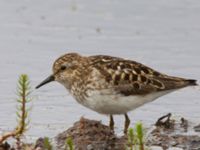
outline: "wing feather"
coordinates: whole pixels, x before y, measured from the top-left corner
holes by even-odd
[[[99,71],[105,79],[108,84],[109,82],[109,86],[113,88],[117,92],[127,96],[130,95],[143,95],[151,93],[156,91],[160,91],[176,89],[182,88],[188,85],[190,85],[189,84],[188,80],[181,78],[173,77],[160,73],[157,71],[142,64],[135,61],[127,60],[120,58],[108,56],[99,55],[97,56],[92,56],[90,57],[92,61],[92,66],[99,70]]]

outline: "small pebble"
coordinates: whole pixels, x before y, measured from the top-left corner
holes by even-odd
[[[166,149],[168,150],[184,150],[182,148],[174,147],[170,148]]]
[[[152,146],[151,145],[150,150],[163,150],[163,148],[159,146]]]

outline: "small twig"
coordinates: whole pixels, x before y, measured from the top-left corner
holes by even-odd
[[[14,131],[8,132],[2,135],[0,135],[0,144],[4,143],[2,142],[4,141],[8,138],[11,137],[15,137],[17,135],[15,129]]]
[[[163,116],[159,118],[155,124],[157,126],[163,126],[167,128],[170,128],[170,121],[171,113],[167,113],[169,114]],[[166,119],[166,120],[163,119],[167,118]]]

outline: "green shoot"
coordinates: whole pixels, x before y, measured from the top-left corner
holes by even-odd
[[[133,150],[133,145],[135,145],[134,140],[134,129],[132,128],[130,128],[128,132],[128,143],[130,146],[130,150]]]
[[[66,148],[64,149],[74,150],[74,148],[73,141],[71,137],[68,137],[66,140]]]
[[[18,82],[17,92],[18,96],[17,101],[18,102],[17,113],[16,111],[17,116],[18,126],[16,128],[17,135],[15,136],[19,137],[22,136],[24,132],[28,129],[28,126],[30,121],[28,120],[28,116],[30,109],[31,108],[27,108],[26,105],[28,103],[31,101],[30,94],[30,82],[28,76],[25,74],[21,74],[23,75],[20,75]]]
[[[21,74],[18,80],[17,93],[18,97],[17,99],[18,105],[16,115],[17,113],[17,120],[18,124],[15,130],[8,132],[2,135],[0,135],[0,144],[2,144],[7,138],[12,137],[16,138],[17,142],[20,143],[20,138],[28,128],[29,120],[28,121],[28,116],[30,109],[31,108],[27,108],[26,105],[28,103],[31,101],[30,94],[30,82],[28,76],[25,74]]]
[[[142,123],[137,123],[135,127],[138,141],[139,146],[139,150],[144,150],[144,142],[143,141],[144,135]]]
[[[52,145],[48,137],[45,137],[44,140],[44,146],[45,150],[52,150]]]
[[[144,136],[144,130],[142,124],[143,123],[137,123],[135,126],[135,128],[130,128],[128,132],[128,145],[126,146],[129,146],[125,149],[130,150],[144,150],[144,140],[143,142]]]

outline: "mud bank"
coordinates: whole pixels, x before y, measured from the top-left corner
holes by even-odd
[[[82,117],[79,121],[75,122],[73,126],[59,134],[54,138],[52,140],[52,145],[53,149],[58,150],[67,150],[66,141],[67,138],[71,138],[75,150],[126,150],[130,146],[128,143],[128,138],[126,135],[122,136],[118,136],[111,130],[110,130],[109,126],[102,124],[101,121],[91,120]],[[185,118],[178,118],[174,119],[171,115],[172,114],[168,114],[158,119],[154,126],[149,129],[144,129],[145,131],[144,144],[147,149],[154,150],[200,150],[200,125],[195,126]],[[40,138],[33,144],[22,144],[22,150],[46,150],[45,146],[45,142],[44,138]],[[7,143],[2,144],[4,145],[0,145],[0,150],[16,150]]]

